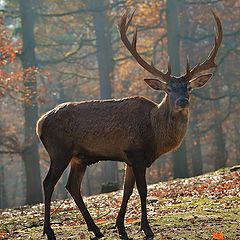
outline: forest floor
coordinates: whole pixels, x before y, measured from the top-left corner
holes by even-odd
[[[196,240],[200,239],[231,240],[240,240],[240,167],[236,167],[231,169],[224,169],[193,178],[181,179],[160,183],[148,186],[148,214],[149,220],[155,235],[155,240]],[[18,208],[0,210],[0,239],[47,239],[42,235],[43,215],[43,204],[39,204],[32,206],[25,206]],[[75,239],[91,239],[92,235],[88,232],[83,219],[72,200],[71,199],[52,202],[53,213],[51,223],[58,240]],[[96,222],[105,236],[103,240],[112,240],[119,239],[115,225],[115,220],[121,203],[122,195],[122,191],[119,191],[111,193],[98,195],[84,198],[85,203]],[[130,237],[134,239],[143,239],[144,235],[139,229],[140,205],[136,189],[129,202],[126,217],[126,228]]]

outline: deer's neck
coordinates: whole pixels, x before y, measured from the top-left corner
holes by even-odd
[[[176,149],[180,144],[186,133],[188,122],[189,114],[189,110],[185,109],[184,111],[176,112],[172,111],[170,105],[169,100],[167,94],[163,100],[158,106],[158,107],[152,115],[152,122],[154,130],[155,137],[155,141],[157,153],[155,153],[159,156],[169,151]]]

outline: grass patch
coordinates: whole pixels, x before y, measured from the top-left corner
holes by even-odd
[[[239,186],[234,186],[233,180],[239,183],[239,179],[234,179],[239,176],[227,170],[222,170],[211,174],[205,175],[196,178],[181,180],[176,180],[166,183],[161,183],[149,186],[148,213],[150,224],[157,240],[181,240],[185,239],[190,240],[214,239],[213,235],[219,233],[223,235],[225,240],[240,240],[240,197],[235,193],[239,190]],[[14,209],[6,209],[0,211],[0,239],[47,239],[42,233],[43,217],[43,204],[39,204],[34,206],[26,206]],[[122,191],[113,193],[105,194],[84,198],[90,212],[98,225],[105,236],[102,240],[119,239],[117,231],[115,227],[115,221],[119,207],[120,207]],[[89,240],[93,235],[87,231],[87,228],[83,218],[80,213],[76,208],[72,200],[67,199],[64,203],[51,217],[52,226],[58,240],[74,239]],[[139,220],[140,214],[139,197],[135,191],[129,202],[128,210],[126,216],[126,228],[129,236],[135,239],[144,239],[144,234],[140,230],[140,224]],[[60,205],[62,201],[56,201],[52,203],[52,209],[56,209]],[[184,194],[179,194],[185,186],[187,190],[192,187],[192,191],[186,190]],[[196,194],[192,194],[193,190],[193,185],[197,190]],[[225,186],[226,191],[220,186]]]

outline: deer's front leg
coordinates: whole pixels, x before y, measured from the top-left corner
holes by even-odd
[[[131,167],[127,165],[125,173],[124,186],[124,190],[122,202],[121,207],[118,214],[116,224],[119,234],[123,239],[129,239],[125,229],[124,222],[125,215],[128,201],[133,191],[134,186],[135,182],[135,178],[133,172],[132,167]]]
[[[153,239],[154,234],[153,233],[150,227],[147,217],[146,201],[147,195],[146,173],[146,166],[142,163],[144,162],[135,162],[137,163],[133,165],[133,171],[136,181],[137,188],[140,196],[141,202],[141,230],[143,230],[145,234],[147,239]]]

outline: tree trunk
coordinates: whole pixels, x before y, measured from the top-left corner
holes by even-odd
[[[236,140],[234,146],[235,144],[236,154],[236,163],[239,164],[240,164],[240,141]],[[238,139],[240,139],[240,134],[238,126],[238,122],[237,124],[236,122],[234,127],[237,138]]]
[[[90,13],[92,13],[94,28],[96,36],[96,43],[98,67],[100,82],[100,95],[101,99],[106,99],[111,98],[111,83],[113,68],[114,67],[113,62],[113,52],[111,44],[111,36],[109,30],[109,24],[106,16],[104,10],[104,0],[89,0],[90,8],[94,10]]]
[[[228,153],[226,149],[226,145],[224,133],[222,125],[224,123],[220,123],[215,126],[213,130],[215,138],[214,140],[215,146],[215,151],[216,151],[214,155],[214,167],[216,170],[220,168],[226,167],[228,155]],[[220,101],[215,101],[214,103],[214,107],[220,112],[222,112],[221,110],[222,106]],[[220,92],[217,87],[215,90],[215,94],[218,96],[222,93]]]
[[[203,172],[203,164],[202,159],[201,146],[201,142],[200,137],[198,133],[193,133],[192,140],[193,144],[191,153],[192,161],[192,172],[193,176],[197,176],[202,174]]]
[[[180,1],[174,0],[168,0],[167,3],[167,29],[168,49],[168,53],[170,60],[170,61],[172,68],[172,73],[176,75],[180,75],[180,49],[178,27],[178,2]],[[181,145],[177,151],[173,152],[172,156],[173,158],[173,174],[174,178],[181,178],[188,177],[187,159],[186,152],[186,144],[184,139]]]
[[[201,146],[201,140],[199,131],[198,126],[198,122],[200,121],[199,116],[200,113],[196,111],[199,111],[197,106],[192,110],[194,110],[191,115],[191,121],[188,127],[189,128],[188,132],[190,132],[191,152],[190,151],[192,166],[192,175],[195,176],[201,175],[203,172],[203,166]],[[190,26],[189,22],[189,18],[186,6],[185,5],[185,1],[182,1],[181,10],[183,16],[182,17],[182,22],[183,26],[181,29],[181,33],[185,36],[189,36]],[[186,56],[189,52],[190,47],[189,42],[185,41],[182,41],[182,46],[183,52],[184,52]],[[194,103],[194,105],[197,104],[197,100],[196,102],[192,100]]]
[[[111,37],[109,29],[110,28],[108,20],[106,15],[104,11],[104,0],[89,0],[90,9],[94,9],[91,13],[93,18],[93,22],[96,36],[96,41],[97,57],[98,67],[100,82],[100,95],[101,99],[107,99],[111,98],[111,83],[114,65],[113,54],[113,50],[111,44]],[[118,182],[117,162],[107,162],[104,164],[103,177],[105,182]]]
[[[4,165],[3,165],[1,166],[0,167],[0,209],[5,208],[7,206],[6,195],[5,183],[4,174]]]
[[[23,51],[21,56],[22,64],[24,72],[24,86],[27,93],[28,93],[23,104],[25,122],[24,123],[24,149],[22,153],[22,157],[25,165],[26,177],[26,204],[34,204],[42,202],[42,195],[41,180],[39,160],[38,149],[38,141],[35,134],[35,125],[38,118],[37,91],[36,75],[34,71],[26,71],[27,69],[36,67],[37,63],[35,55],[35,46],[34,31],[35,17],[33,8],[31,0],[20,0],[20,7],[22,30]]]
[[[218,124],[214,129],[215,140],[216,150],[214,161],[214,165],[215,169],[217,169],[221,168],[226,167],[227,159],[227,154],[228,156],[226,149],[225,139],[222,127],[222,124]]]

